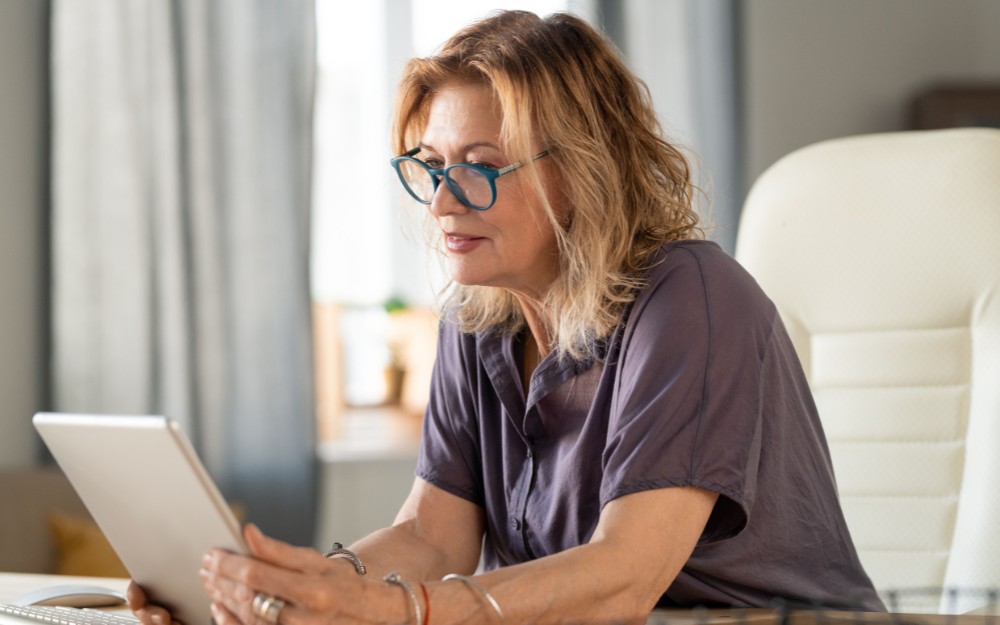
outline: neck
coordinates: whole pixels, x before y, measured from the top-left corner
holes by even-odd
[[[543,319],[539,306],[534,302],[518,296],[529,332],[525,338],[522,377],[523,385],[526,395],[530,385],[530,380],[535,369],[539,363],[550,351],[549,332],[547,328],[551,327],[549,320]]]
[[[545,319],[538,304],[533,301],[529,301],[522,297],[517,296],[531,336],[537,349],[539,361],[550,352],[550,337],[549,328],[553,327],[551,319]]]

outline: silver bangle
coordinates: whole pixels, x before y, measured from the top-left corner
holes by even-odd
[[[484,587],[468,576],[457,574],[448,574],[442,578],[442,582],[446,582],[452,580],[457,580],[462,582],[481,595],[488,602],[499,618],[501,622],[505,622],[504,615],[498,603],[495,599]]]
[[[323,555],[327,558],[333,559],[342,558],[349,559],[353,564],[356,570],[359,575],[365,575],[367,571],[366,567],[356,553],[346,548],[339,542],[334,542],[330,549]]]
[[[386,575],[382,580],[389,584],[400,586],[408,596],[413,606],[415,618],[415,625],[423,625],[423,613],[418,599],[410,584],[402,578],[398,572],[393,571]]]

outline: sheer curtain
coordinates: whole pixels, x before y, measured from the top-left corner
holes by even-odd
[[[315,17],[312,0],[54,0],[52,13],[53,149],[53,335],[52,376],[53,404],[61,411],[165,414],[181,421],[226,496],[245,507],[247,517],[272,534],[302,544],[312,544],[315,468],[315,431],[309,287],[309,221]]]
[[[707,206],[706,222],[713,227],[708,234],[729,253],[733,253],[745,187],[744,177],[743,78],[740,2],[735,0],[597,0],[602,26],[623,50],[631,67],[647,84],[663,126],[669,138],[689,150],[698,184],[706,194]]]

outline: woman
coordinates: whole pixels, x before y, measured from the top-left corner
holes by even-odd
[[[745,272],[714,244],[700,240],[687,163],[662,137],[644,88],[595,30],[573,16],[503,12],[460,31],[433,57],[410,61],[400,87],[396,113],[394,165],[407,192],[428,207],[454,284],[445,307],[416,481],[394,524],[329,557],[267,538],[250,525],[245,534],[255,559],[213,551],[207,554],[202,575],[218,625],[341,623],[642,623],[654,605],[769,606],[775,598],[841,608],[883,609],[855,554],[838,502],[828,451],[804,375],[774,307]],[[146,623],[163,623],[169,616],[132,589],[132,606]],[[471,577],[481,559],[485,573]]]

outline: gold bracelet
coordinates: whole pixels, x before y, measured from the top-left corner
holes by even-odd
[[[359,575],[365,575],[367,571],[365,566],[357,555],[349,549],[344,548],[342,544],[338,542],[334,542],[330,549],[323,555],[331,559],[344,558],[349,559],[353,564],[356,570]]]
[[[498,603],[495,599],[484,587],[468,576],[457,574],[448,574],[442,578],[442,582],[454,580],[460,581],[464,583],[472,589],[480,594],[488,602],[499,618],[501,622],[505,622],[504,615]]]
[[[418,599],[410,584],[401,577],[399,573],[394,571],[386,575],[382,580],[389,584],[400,586],[408,596],[413,606],[415,618],[415,625],[423,625],[422,611],[420,604]]]

